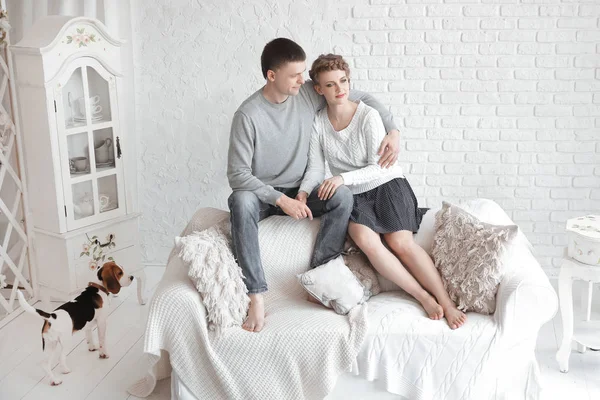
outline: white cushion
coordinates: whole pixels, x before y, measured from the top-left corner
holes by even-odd
[[[434,226],[435,224],[435,216],[438,210],[442,207],[430,208],[423,216],[421,223],[417,232],[413,236],[414,241],[421,247],[431,256],[431,252],[435,230]]]
[[[297,275],[301,284],[312,296],[318,300],[325,306],[334,310],[337,314],[346,314],[355,306],[363,303],[370,297],[370,293],[344,263],[343,257],[340,256],[326,263],[302,274]]]

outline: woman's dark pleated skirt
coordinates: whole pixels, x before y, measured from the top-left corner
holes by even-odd
[[[404,178],[396,178],[369,191],[354,195],[354,204],[352,213],[350,217],[351,221],[368,227],[378,233],[390,233],[405,230],[416,233],[421,222],[423,210],[418,208],[417,199],[408,181]]]

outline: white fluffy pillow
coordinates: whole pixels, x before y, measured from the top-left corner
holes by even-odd
[[[458,308],[464,311],[474,311],[484,314],[492,314],[495,310],[497,289],[506,269],[502,257],[506,250],[506,246],[516,237],[518,230],[517,225],[495,225],[484,222],[459,207],[443,202],[442,208],[436,215],[435,232],[432,249],[432,253],[436,266],[440,272],[444,285],[451,299],[456,303]]]
[[[195,232],[183,237],[176,237],[175,242],[176,246],[179,250],[179,257],[189,266],[188,275],[200,294],[207,311],[209,329],[219,331],[225,328],[241,325],[245,319],[250,301],[248,296],[241,269],[235,260],[231,248],[231,240],[229,224],[226,220],[201,232]]]
[[[358,279],[345,264],[342,255],[325,264],[298,275],[299,281],[306,291],[328,308],[332,308],[336,313],[344,315],[348,313],[354,306],[364,303],[371,295],[370,291],[364,287]]]

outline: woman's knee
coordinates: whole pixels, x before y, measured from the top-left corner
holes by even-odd
[[[395,232],[394,234],[386,235],[385,239],[387,243],[390,247],[397,255],[402,256],[407,254],[411,252],[413,247],[414,243],[412,232],[406,231],[402,231],[400,232]]]
[[[352,239],[355,243],[364,253],[368,255],[379,250],[383,245],[379,236],[379,235],[373,232],[362,227],[357,226],[357,224],[351,223],[349,227],[349,233]]]

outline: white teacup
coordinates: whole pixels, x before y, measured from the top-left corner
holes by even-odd
[[[101,112],[102,111],[102,107],[103,106],[99,105],[100,100],[100,96],[98,95],[94,95],[96,96],[90,96],[89,98],[90,110],[92,114],[97,114]],[[80,97],[77,101],[78,107],[81,114],[81,115],[85,115],[86,114],[85,105],[85,97]]]
[[[70,166],[71,168],[71,165],[76,172],[81,172],[86,170],[87,168],[87,164],[88,160],[87,157],[83,157],[79,156],[81,157],[74,157],[70,159]]]
[[[108,138],[104,140],[98,143],[101,143],[95,147],[95,158],[97,163],[103,163],[101,164],[108,162],[109,158],[109,148],[112,144],[112,139]]]

